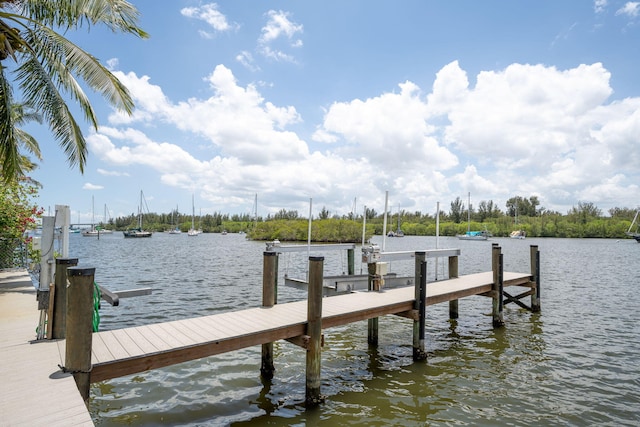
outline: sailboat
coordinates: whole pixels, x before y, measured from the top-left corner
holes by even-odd
[[[397,229],[394,233],[394,231],[390,231],[387,235],[389,237],[404,237],[404,233],[401,229],[400,224],[400,206],[398,206],[398,214],[397,225]]]
[[[195,227],[195,212],[194,197],[192,194],[192,222],[191,227],[188,231],[188,236],[196,236],[200,233],[199,232]]]
[[[456,236],[461,240],[477,240],[479,241],[486,240],[490,237],[490,233],[486,229],[482,231],[470,231],[470,207],[471,209],[470,200],[470,191],[468,194],[468,205],[467,209],[468,215],[468,225],[467,232],[464,234]]]
[[[640,213],[640,209],[638,209],[630,226],[627,232],[626,233],[628,236],[633,237],[639,244],[640,242],[640,224],[636,225],[636,229],[632,232],[633,227],[636,223],[637,220]]]
[[[122,232],[125,238],[144,238],[152,236],[152,232],[143,230],[142,226],[143,214],[143,202],[144,198],[142,190],[140,193],[140,203],[138,213],[138,227],[133,229],[128,229]]]
[[[510,233],[510,238],[515,239],[525,239],[526,237],[526,232],[522,229],[518,229],[513,231]],[[516,198],[515,215],[515,222],[516,228],[518,225],[518,212],[519,208],[517,199]]]
[[[171,221],[173,228],[169,232],[169,234],[181,234],[182,232],[178,225],[179,218],[178,213],[178,207],[176,207],[176,212],[175,210],[176,215],[176,219],[175,223],[177,224],[174,225],[174,215],[173,211],[171,215],[172,217]]]
[[[97,230],[95,224],[94,203],[94,198],[92,195],[92,218],[91,229],[82,231],[82,235],[85,237],[99,237],[100,233],[100,229],[98,226]]]

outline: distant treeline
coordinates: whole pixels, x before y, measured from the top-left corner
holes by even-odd
[[[535,196],[524,198],[518,196],[508,200],[504,212],[492,202],[481,201],[477,208],[472,204],[469,211],[460,198],[452,202],[448,212],[440,211],[440,236],[453,236],[467,232],[467,216],[471,218],[470,230],[487,230],[495,237],[505,237],[515,230],[524,230],[528,237],[599,238],[627,238],[626,234],[636,213],[636,209],[626,208],[615,208],[608,210],[608,217],[592,203],[579,203],[564,214],[539,207],[539,201]],[[296,211],[283,209],[275,214],[254,218],[248,214],[243,215],[215,213],[195,217],[195,226],[207,234],[225,231],[232,233],[245,232],[249,237],[256,240],[307,241],[308,220]],[[362,238],[363,215],[351,213],[341,216],[333,215],[323,207],[313,222],[311,239],[316,242],[360,242]],[[401,210],[399,214],[401,230],[407,235],[436,236],[436,215]],[[191,228],[191,216],[174,211],[167,214],[149,213],[144,215],[144,228],[155,232],[171,230],[177,226],[184,232]],[[384,214],[368,208],[366,214],[366,239],[383,233]],[[137,227],[137,215],[131,215],[110,220],[107,228],[121,230]],[[387,231],[396,230],[398,225],[398,213],[387,212]]]

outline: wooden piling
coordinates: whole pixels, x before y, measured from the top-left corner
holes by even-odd
[[[493,244],[492,247],[492,270],[493,274],[492,295],[492,311],[493,327],[499,327],[504,326],[503,313],[503,256],[501,252],[501,248],[497,245]]]
[[[78,258],[57,258],[56,261],[54,287],[55,288],[53,302],[53,314],[49,321],[51,324],[52,331],[50,339],[65,339],[66,323],[67,289],[67,268],[77,266],[78,262]]]
[[[378,345],[378,331],[379,323],[377,317],[368,319],[368,344],[376,346]],[[372,291],[377,290],[376,287],[376,263],[368,263],[368,291]]]
[[[355,250],[353,249],[347,249],[347,255],[348,271],[348,275],[355,275]]]
[[[309,257],[309,275],[307,325],[307,334],[310,338],[306,359],[306,385],[305,400],[307,406],[314,406],[321,402],[322,398],[320,393],[321,375],[321,353],[322,327],[323,269],[324,257]]]
[[[415,252],[415,295],[414,308],[418,314],[418,319],[413,321],[413,359],[416,361],[425,360],[427,357],[425,346],[426,310],[426,299],[427,265],[425,252]]]
[[[93,327],[92,321],[93,313],[93,301],[95,268],[70,267],[67,271],[69,283],[67,291],[66,324],[66,335],[65,370],[73,374],[77,386],[84,400],[88,405],[90,380],[92,339]]]
[[[541,312],[540,295],[540,253],[537,245],[530,245],[530,252],[531,274],[533,277],[533,281],[535,284],[535,288],[531,295],[531,312]]]
[[[277,302],[277,285],[278,263],[278,254],[275,252],[264,252],[263,257],[263,307],[273,307]],[[272,379],[274,375],[273,342],[262,344],[261,375],[263,379],[268,380]]]
[[[459,277],[458,262],[458,256],[449,256],[448,259],[448,276],[450,279]],[[449,302],[449,315],[450,319],[457,319],[459,316],[459,301],[460,300],[456,299]]]

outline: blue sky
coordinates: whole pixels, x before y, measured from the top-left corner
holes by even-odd
[[[640,2],[607,0],[585,1],[335,1],[205,2],[140,0],[131,2],[141,11],[140,25],[152,36],[144,41],[98,28],[71,33],[67,36],[108,65],[130,90],[138,107],[132,117],[116,113],[97,96],[91,95],[101,125],[97,132],[85,124],[90,153],[84,175],[68,167],[61,149],[52,140],[46,129],[30,129],[40,139],[44,160],[33,176],[43,184],[39,202],[47,210],[59,204],[71,206],[72,222],[90,220],[93,197],[97,217],[101,218],[106,204],[111,218],[136,212],[141,189],[151,212],[169,212],[176,207],[189,214],[194,193],[196,212],[250,213],[257,193],[259,216],[285,209],[307,214],[310,197],[316,214],[323,207],[340,216],[365,205],[382,213],[387,190],[391,207],[434,214],[438,200],[446,212],[453,200],[471,193],[472,204],[492,200],[503,210],[510,196],[537,197],[545,208],[563,213],[580,202],[592,202],[605,212],[612,207],[637,207],[640,203],[640,78]]]

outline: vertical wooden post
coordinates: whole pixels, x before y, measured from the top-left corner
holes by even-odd
[[[426,299],[427,265],[425,252],[415,252],[415,292],[414,309],[418,311],[418,320],[414,320],[413,325],[413,359],[416,361],[421,360],[425,360],[427,357],[425,346],[426,310]]]
[[[277,291],[278,255],[276,252],[264,252],[263,257],[263,297],[262,307],[273,307],[277,302]],[[269,380],[273,378],[274,374],[273,343],[271,342],[262,345],[261,370],[261,375],[263,379]]]
[[[534,292],[531,296],[531,308],[532,312],[541,312],[540,293],[540,253],[537,245],[531,245],[530,248],[531,275],[533,276],[533,280],[535,284]]]
[[[348,275],[354,275],[355,273],[355,249],[348,249],[347,252],[348,273]]]
[[[504,325],[503,316],[503,262],[501,248],[497,245],[492,245],[492,268],[493,274],[492,297],[492,309],[493,327],[500,327]]]
[[[448,259],[448,276],[450,279],[459,277],[458,266],[458,256],[449,256]],[[457,319],[459,316],[459,300],[457,299],[449,302],[449,315],[450,319]]]
[[[52,330],[51,339],[60,339],[65,338],[66,322],[67,290],[67,269],[70,267],[77,266],[78,262],[78,258],[56,258],[55,278],[54,285],[55,286],[53,306],[53,315],[49,322],[52,323]]]
[[[69,286],[67,290],[65,369],[73,375],[81,395],[86,403],[88,403],[90,386],[91,356],[92,337],[93,327],[92,323],[93,311],[94,278],[95,268],[70,267],[67,272],[69,280]]]
[[[379,327],[378,317],[374,318],[368,319],[368,344],[378,346],[378,325]],[[376,271],[376,263],[368,263],[368,291],[374,291],[376,287],[375,283]]]
[[[324,257],[309,257],[308,318],[307,334],[310,338],[306,358],[306,386],[305,399],[307,406],[314,406],[321,402],[322,398],[320,393],[321,373],[321,349],[322,327],[322,307],[323,267]]]

